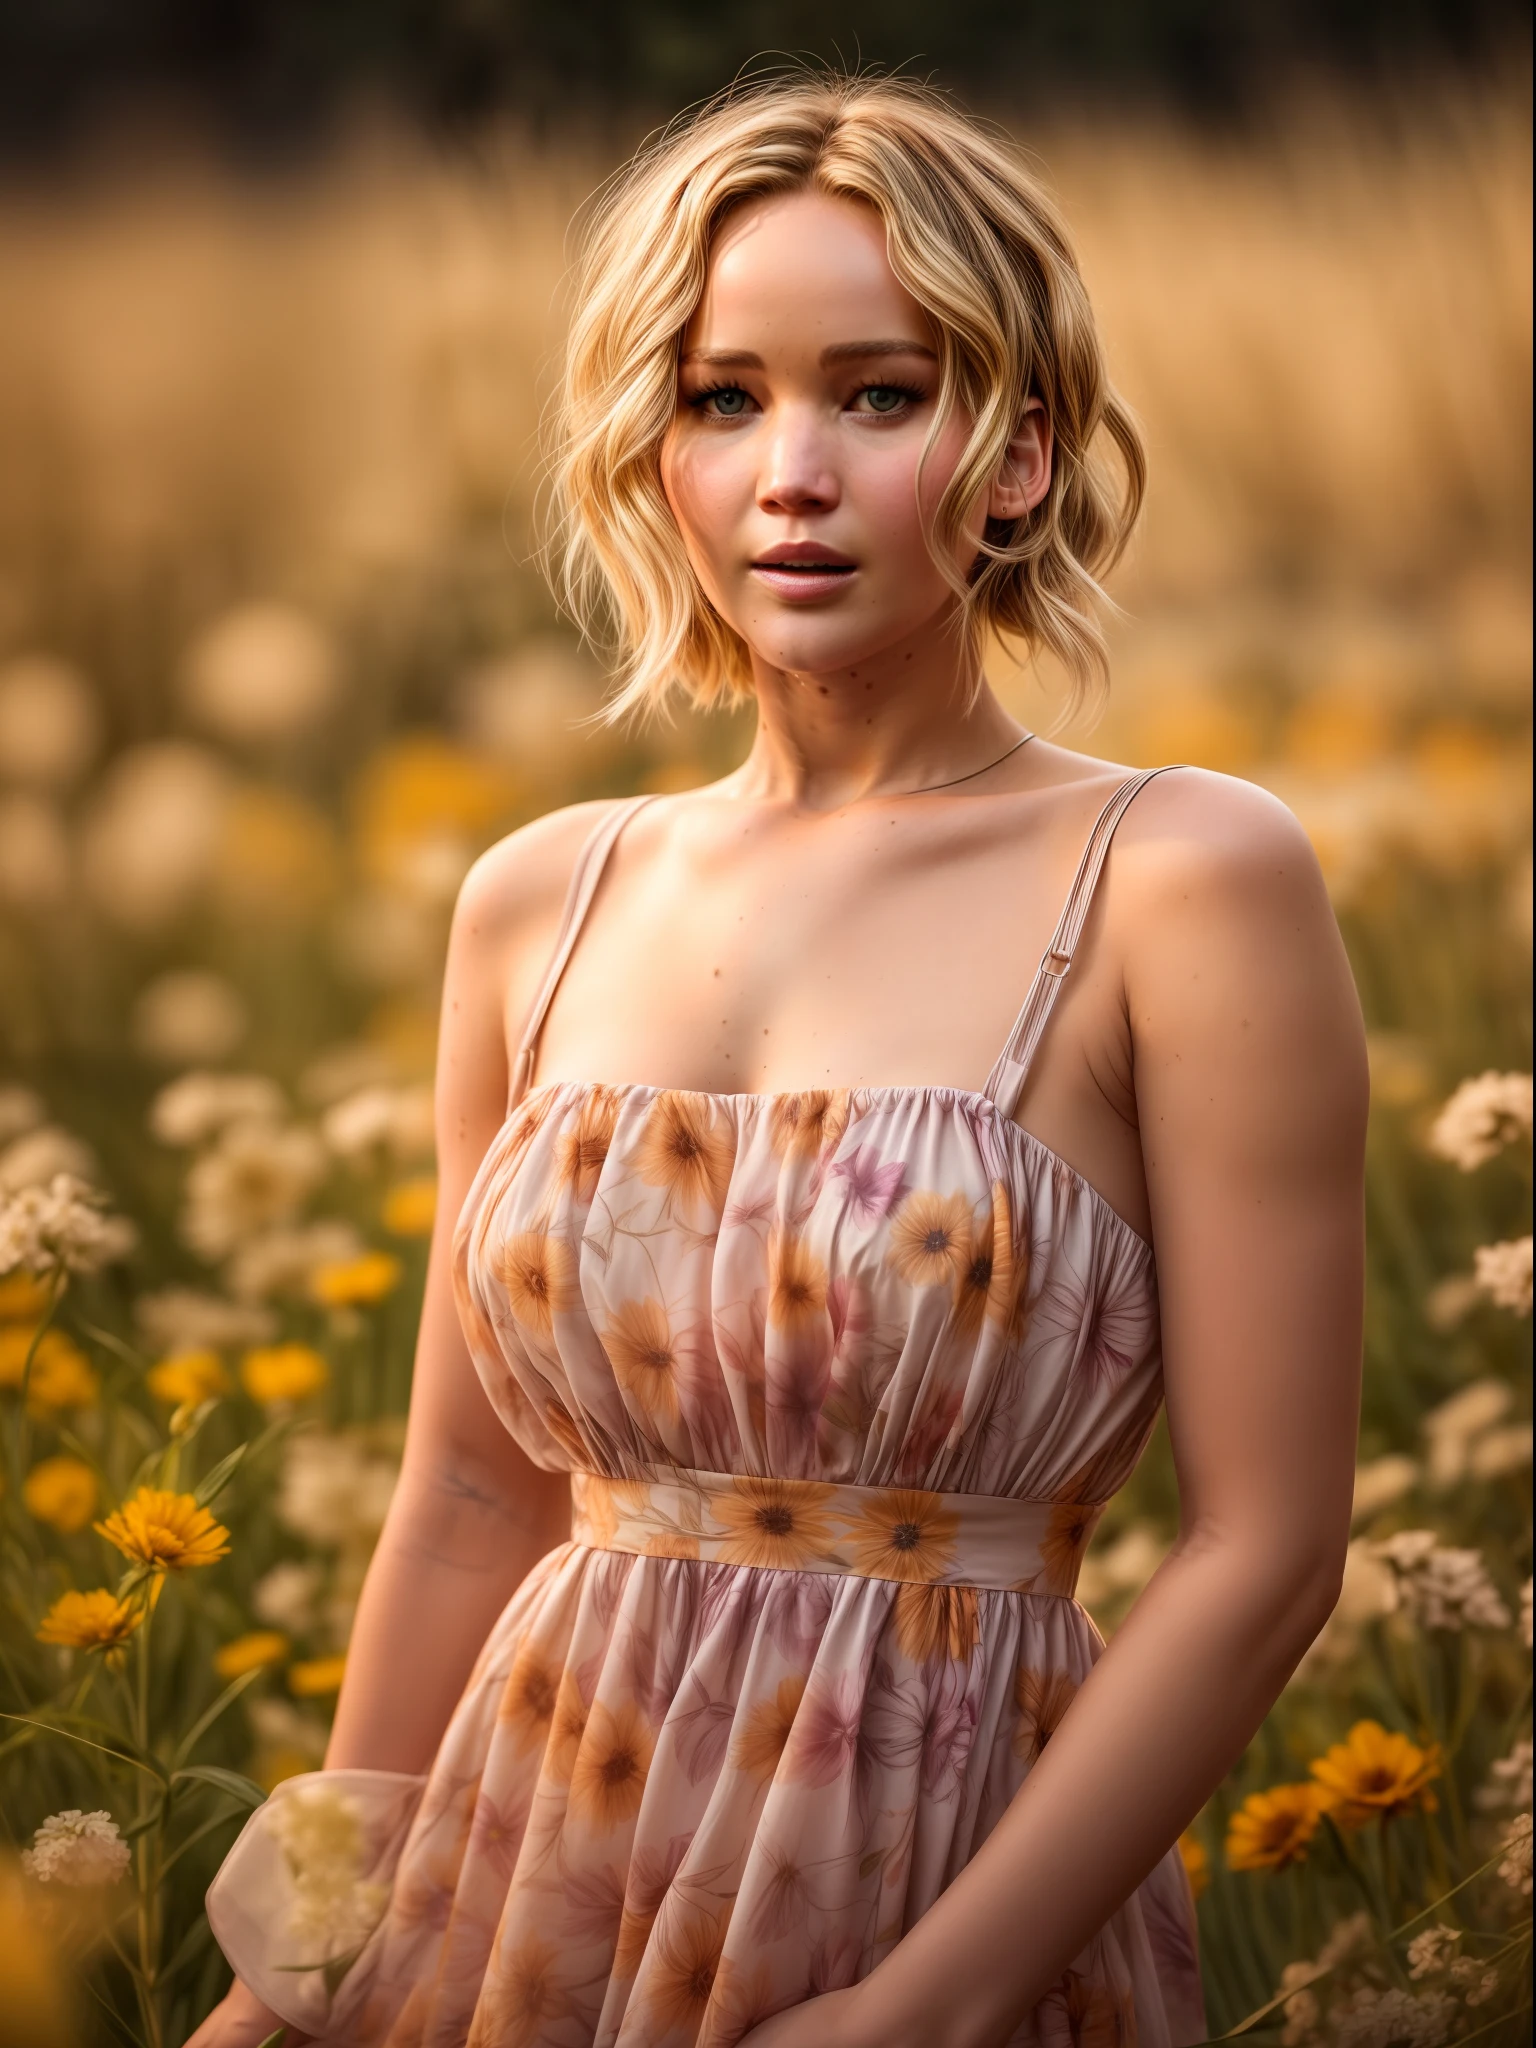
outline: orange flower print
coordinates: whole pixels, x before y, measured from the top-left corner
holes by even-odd
[[[781,1681],[772,1696],[752,1707],[734,1741],[731,1754],[733,1764],[763,1782],[770,1780],[777,1770],[805,1692],[805,1679],[791,1675]]]
[[[776,1153],[785,1158],[811,1157],[837,1145],[847,1125],[849,1110],[848,1091],[815,1090],[780,1096],[774,1102],[771,1120],[771,1141]]]
[[[1016,1755],[1025,1761],[1033,1763],[1047,1745],[1078,1691],[1077,1681],[1064,1671],[1042,1671],[1022,1664],[1015,1675],[1015,1701],[1019,1717],[1013,1733],[1013,1747]]]
[[[1119,1995],[1070,1970],[1040,2003],[1035,2016],[1040,2048],[1134,2048],[1135,2034],[1134,2020]]]
[[[572,1467],[580,1469],[588,1463],[590,1454],[573,1419],[559,1403],[551,1402],[545,1406],[543,1419],[548,1432],[562,1452],[570,1459]]]
[[[660,1915],[652,1937],[654,1952],[648,1984],[648,2011],[652,2029],[650,2040],[677,2028],[691,2041],[709,2004],[725,1940],[728,1908],[713,1916],[682,1902],[674,1892]]]
[[[637,1172],[647,1184],[666,1190],[684,1208],[717,1214],[723,1206],[734,1159],[733,1147],[722,1126],[724,1118],[708,1097],[668,1089],[658,1094],[647,1113],[636,1158]]]
[[[561,1781],[569,1782],[581,1748],[590,1711],[571,1672],[567,1669],[562,1672],[544,1756],[544,1768],[552,1776]]]
[[[832,1535],[824,1507],[832,1489],[807,1481],[742,1476],[734,1479],[730,1493],[723,1492],[710,1503],[713,1515],[726,1533],[716,1552],[722,1562],[783,1570],[803,1570],[831,1547]]]
[[[1039,1583],[1038,1575],[1025,1590],[1047,1590],[1067,1594],[1075,1584],[1080,1563],[1101,1512],[1100,1504],[1059,1501],[1054,1505],[1046,1533],[1039,1546],[1044,1568],[1044,1584]]]
[[[612,1545],[619,1532],[619,1516],[615,1499],[615,1483],[600,1475],[574,1470],[571,1477],[572,1515],[572,1541],[598,1548],[606,1548]]]
[[[528,1146],[546,1119],[553,1105],[554,1095],[550,1089],[542,1089],[537,1093],[527,1098],[517,1111],[506,1136],[504,1159],[509,1163]]]
[[[895,1622],[898,1647],[917,1664],[945,1658],[967,1661],[973,1652],[980,1634],[978,1602],[974,1588],[904,1583],[898,1593],[895,1608]]]
[[[641,1964],[657,1914],[677,1874],[689,1837],[673,1837],[665,1853],[640,1848],[630,1859],[623,1911],[612,1972],[619,1979],[633,1979]]]
[[[1006,1328],[1013,1317],[1017,1288],[1010,1208],[1006,1187],[1000,1182],[993,1183],[991,1211],[973,1224],[967,1256],[955,1279],[955,1322],[961,1330],[971,1334],[986,1320]]]
[[[701,1555],[698,1538],[676,1531],[662,1530],[647,1535],[643,1547],[643,1555],[677,1560],[698,1561]]]
[[[557,1949],[535,1936],[528,1936],[506,1955],[497,1955],[491,1963],[484,1992],[477,2003],[467,2048],[533,2048],[547,2038],[546,2024],[564,2016],[568,1999],[556,1982]]]
[[[972,1211],[963,1194],[943,1195],[928,1191],[917,1191],[908,1196],[892,1220],[888,1258],[901,1278],[916,1286],[953,1285],[970,1257],[972,1244]]]
[[[649,1298],[624,1302],[604,1331],[602,1341],[620,1388],[633,1399],[644,1415],[653,1420],[675,1421],[679,1411],[676,1357],[667,1311],[659,1301]]]
[[[575,1257],[571,1248],[563,1239],[538,1230],[515,1234],[502,1246],[498,1260],[499,1274],[506,1287],[509,1306],[516,1320],[544,1336],[551,1334],[554,1315],[567,1312],[579,1302]]]
[[[600,1703],[594,1708],[583,1733],[571,1776],[571,1808],[602,1832],[608,1832],[634,1818],[638,1811],[653,1753],[653,1734],[636,1705],[626,1701],[614,1709]]]
[[[591,1090],[584,1100],[574,1127],[563,1134],[556,1149],[556,1166],[561,1183],[570,1188],[578,1203],[589,1204],[594,1196],[615,1130],[619,1108],[619,1096],[613,1089],[599,1085]]]
[[[777,1225],[770,1235],[768,1250],[769,1299],[768,1318],[770,1325],[792,1336],[804,1335],[825,1326],[828,1294],[828,1275],[826,1267],[801,1237]]]
[[[534,1644],[524,1644],[515,1657],[498,1704],[498,1722],[509,1730],[520,1749],[545,1746],[558,1699],[561,1673],[558,1667],[546,1659]]]
[[[959,1517],[941,1505],[941,1496],[915,1489],[870,1489],[871,1497],[849,1524],[848,1536],[856,1570],[867,1577],[926,1584],[940,1578],[953,1562]]]

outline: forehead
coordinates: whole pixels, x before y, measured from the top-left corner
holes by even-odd
[[[819,348],[861,338],[904,339],[931,346],[932,322],[889,265],[884,224],[873,206],[813,191],[751,201],[727,217],[712,247],[704,294],[683,338],[689,348]]]

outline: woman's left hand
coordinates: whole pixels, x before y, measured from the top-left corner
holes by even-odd
[[[740,2038],[737,2048],[866,2048],[865,2037],[857,2031],[856,1989],[844,1989],[814,1997],[770,2018]]]

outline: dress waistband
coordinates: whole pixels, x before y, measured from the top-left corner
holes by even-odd
[[[756,1568],[850,1576],[909,1584],[949,1585],[1071,1597],[1085,1549],[1104,1505],[1061,1502],[681,1470],[665,1478],[619,1479],[572,1472],[572,1541],[599,1549]]]

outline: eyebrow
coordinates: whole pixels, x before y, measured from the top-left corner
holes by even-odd
[[[936,352],[922,343],[908,340],[870,340],[834,344],[821,351],[819,360],[823,366],[838,362],[875,357],[918,356],[937,362]],[[762,357],[752,351],[695,349],[686,352],[682,358],[683,363],[719,367],[763,369]]]

